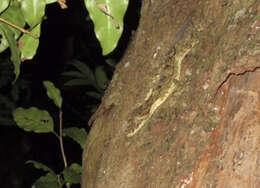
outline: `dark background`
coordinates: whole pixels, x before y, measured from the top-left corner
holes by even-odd
[[[0,102],[0,111],[5,112],[11,112],[5,116],[10,117],[10,122],[6,123],[0,121],[0,161],[1,165],[0,176],[1,187],[6,188],[15,188],[30,187],[39,177],[45,173],[36,169],[30,165],[24,164],[28,160],[34,160],[45,164],[58,173],[64,168],[58,140],[53,134],[37,134],[24,131],[16,126],[12,119],[11,111],[17,107],[27,108],[33,106],[49,111],[57,125],[58,110],[47,96],[42,83],[45,80],[51,80],[61,91],[63,99],[63,120],[65,128],[74,126],[88,130],[87,122],[93,112],[89,109],[89,105],[98,105],[100,101],[85,95],[85,91],[92,91],[93,87],[65,87],[64,84],[67,78],[60,74],[73,68],[68,64],[72,59],[76,59],[87,64],[93,70],[98,66],[103,65],[108,76],[111,80],[113,74],[114,68],[106,63],[106,59],[111,59],[118,63],[124,54],[128,44],[131,39],[131,32],[137,29],[140,11],[141,2],[137,0],[130,1],[125,18],[125,28],[116,50],[106,57],[102,56],[101,48],[95,36],[92,23],[89,19],[83,0],[71,0],[66,3],[69,8],[64,10],[60,8],[58,3],[48,5],[46,9],[46,19],[43,21],[41,33],[40,44],[36,55],[33,60],[23,62],[21,68],[21,75],[14,87],[11,83],[14,77],[12,71],[11,63],[9,59],[10,53],[8,50],[0,55],[0,94],[9,99],[4,102]],[[82,150],[79,145],[68,138],[64,139],[65,151],[69,165],[73,162],[81,163],[81,158]]]

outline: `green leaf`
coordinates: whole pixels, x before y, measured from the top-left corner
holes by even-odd
[[[85,145],[87,134],[84,128],[78,129],[80,128],[75,127],[71,127],[71,128],[64,129],[63,131],[63,135],[66,136],[70,137],[71,138],[76,142],[81,145],[82,150],[83,149]]]
[[[4,25],[0,25],[0,33],[2,33],[4,37],[7,41],[10,47],[11,53],[11,60],[13,63],[14,67],[15,79],[13,83],[16,81],[20,73],[20,66],[21,62],[20,57],[20,52],[18,48],[17,43],[13,35],[13,32],[7,27],[2,26]]]
[[[85,75],[80,72],[76,71],[70,71],[62,73],[63,76],[68,76],[81,78],[85,78]]]
[[[60,90],[59,89],[55,87],[53,83],[49,81],[43,81],[43,83],[45,87],[47,90],[47,94],[49,98],[53,100],[56,106],[60,109],[61,109],[62,103],[62,98],[60,94]]]
[[[36,181],[33,185],[32,188],[59,188],[57,180],[57,175],[53,173],[48,173],[44,176],[42,176],[37,180]]]
[[[21,51],[21,56],[22,60],[25,60],[32,59],[36,53],[39,43],[39,39],[36,39],[31,36],[27,34],[22,34],[24,35],[20,38],[19,43],[21,47],[20,49]],[[31,30],[31,33],[38,37],[40,36],[41,26],[39,23],[36,27]]]
[[[25,21],[22,13],[20,7],[20,3],[16,2],[13,2],[0,16],[3,19],[15,25],[23,28],[25,25]],[[0,26],[2,26],[2,28],[8,28],[8,30],[11,30],[14,35],[14,38],[17,39],[20,35],[21,32],[18,30],[10,26],[5,23],[0,22]],[[0,53],[7,49],[8,45],[10,45],[6,38],[6,37],[0,30],[0,35],[4,36],[3,37],[0,41]]]
[[[10,0],[1,0],[0,7],[0,13],[2,13],[8,6],[10,2]]]
[[[90,96],[96,99],[101,100],[103,96],[104,95],[96,92],[93,92],[89,91],[91,92],[86,92],[86,95]]]
[[[94,27],[95,33],[102,47],[103,52],[102,50],[103,55],[106,55],[113,51],[117,45],[123,31],[123,20],[128,4],[128,0],[85,0],[85,5],[88,10],[90,17],[94,23]]]
[[[17,108],[13,113],[14,120],[15,120],[18,126],[26,131],[32,131],[38,133],[44,133],[53,132],[53,120],[49,113],[48,112],[44,110],[40,110],[35,107],[32,107],[28,109],[26,109],[19,107],[21,108]]]
[[[69,81],[64,84],[66,86],[77,86],[90,85],[94,85],[90,82],[88,81],[90,80],[82,79],[73,79]]]
[[[73,163],[69,168],[75,172],[77,173],[81,173],[82,171],[82,166],[76,163]]]
[[[86,64],[81,62],[77,60],[73,60],[71,64],[76,68],[84,75],[85,75],[86,79],[87,77],[92,84],[93,82],[93,86],[95,83],[95,79],[94,75],[92,71]]]
[[[79,164],[73,163],[71,166],[65,169],[64,169],[63,173],[65,181],[66,182],[72,183],[76,184],[81,182],[81,170],[82,172],[81,168],[82,168]]]
[[[28,24],[32,27],[36,26],[37,24],[41,23],[43,17],[45,13],[45,8],[46,4],[45,0],[22,0],[21,3],[21,9],[23,13],[25,19]]]
[[[26,161],[26,164],[32,164],[36,169],[40,169],[41,170],[50,172],[55,174],[55,172],[44,164],[33,160],[30,160]]]
[[[58,1],[56,0],[45,0],[46,4],[50,4],[53,3]]]
[[[96,81],[99,87],[100,88],[104,90],[107,86],[109,81],[107,77],[106,72],[105,72],[103,67],[102,66],[98,66],[95,71],[95,73]]]

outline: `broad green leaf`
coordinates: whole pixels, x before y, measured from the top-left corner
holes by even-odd
[[[50,4],[53,3],[58,1],[56,0],[45,0],[46,4]]]
[[[85,78],[85,75],[80,72],[76,71],[70,71],[62,73],[63,76],[68,76],[80,78]]]
[[[28,24],[32,27],[36,26],[37,24],[41,23],[43,17],[45,13],[45,8],[46,4],[45,0],[22,0],[21,3],[21,9],[23,13],[25,19]]]
[[[11,61],[12,61],[14,66],[15,80],[14,79],[13,84],[17,79],[20,73],[20,66],[21,62],[20,57],[20,52],[18,48],[17,43],[15,39],[12,31],[6,26],[0,25],[0,33],[2,33],[4,37],[7,41],[10,47],[11,53]]]
[[[28,109],[26,109],[19,107],[21,108],[17,108],[13,113],[14,120],[15,120],[18,126],[26,131],[32,131],[38,133],[44,133],[53,132],[53,120],[49,113],[48,112],[44,110],[40,110],[35,107],[32,107]]]
[[[69,168],[73,170],[73,171],[77,173],[81,173],[82,171],[82,166],[76,163],[73,163]]]
[[[71,64],[76,68],[83,74],[84,74],[86,79],[87,77],[91,83],[92,82],[94,85],[95,83],[95,79],[94,75],[92,71],[86,64],[81,62],[77,60],[73,60]]]
[[[62,98],[60,92],[60,90],[59,89],[55,87],[53,83],[49,81],[43,81],[43,83],[45,87],[47,90],[47,94],[49,98],[53,100],[56,106],[60,109],[61,109],[62,103]]]
[[[103,96],[103,94],[95,92],[93,92],[89,91],[91,92],[86,92],[86,95],[90,96],[96,99],[101,100]]]
[[[86,8],[87,8],[91,19],[94,23],[94,27],[95,33],[102,47],[103,52],[102,50],[103,55],[106,55],[113,51],[117,45],[123,31],[123,20],[128,4],[128,0],[84,0],[85,2]]]
[[[85,130],[85,129],[82,128],[80,129],[76,127],[73,127],[69,128],[63,130],[63,135],[66,136],[70,137],[71,138],[76,142],[81,145],[82,150],[83,149],[85,145],[87,134]]]
[[[64,169],[63,173],[65,181],[66,182],[72,183],[76,184],[81,182],[81,166],[79,164],[73,163],[71,166],[65,169]]]
[[[24,35],[20,38],[19,43],[21,47],[20,46],[21,54],[21,59],[24,60],[32,59],[36,53],[39,43],[39,39],[36,39],[31,36],[27,34],[22,34]],[[41,23],[31,30],[31,33],[35,35],[36,36],[40,36],[41,27]]]
[[[39,169],[45,171],[51,172],[55,174],[55,172],[44,164],[33,160],[30,160],[26,161],[26,164],[31,164],[37,169]]]
[[[36,181],[33,185],[32,188],[59,188],[57,179],[57,175],[53,173],[48,173],[44,176],[42,176],[37,180]]]
[[[0,17],[1,18],[7,21],[12,24],[13,24],[22,28],[25,26],[25,21],[23,15],[21,11],[20,6],[18,2],[14,2],[8,8],[8,9],[1,14]],[[0,26],[4,27],[2,28],[6,28],[6,27],[14,33],[14,38],[17,39],[20,35],[21,32],[13,27],[10,26],[5,23],[1,22],[0,21]],[[7,40],[3,33],[0,30],[0,35],[4,36],[3,37],[0,41],[0,53],[4,51],[9,45]]]
[[[107,77],[106,72],[105,72],[103,67],[101,66],[100,66],[96,68],[95,73],[96,81],[99,87],[100,88],[104,90],[107,86],[109,81]]]
[[[94,85],[90,82],[88,81],[90,80],[82,79],[73,79],[69,81],[64,84],[66,86],[79,86],[90,85]]]
[[[2,13],[8,6],[10,2],[10,0],[1,0],[0,7],[0,13]]]

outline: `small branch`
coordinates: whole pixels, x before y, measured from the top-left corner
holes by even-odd
[[[64,164],[65,168],[67,168],[67,160],[65,155],[63,143],[62,130],[62,111],[60,111],[59,118],[60,122],[59,133],[59,138],[61,151]]]
[[[35,39],[39,39],[39,37],[38,37],[27,30],[12,23],[2,18],[0,18],[0,22],[2,22],[20,31],[21,32],[29,35]]]
[[[57,176],[57,180],[59,188],[63,188],[62,187],[61,175],[58,174]]]
[[[58,0],[58,2],[61,8],[64,9],[68,8],[66,4],[66,0]]]
[[[63,141],[62,132],[63,134],[62,129],[63,131],[62,126],[62,112],[60,109],[59,120],[60,120],[59,127],[59,138],[61,151],[64,164],[64,167],[67,168],[68,164],[67,166],[67,161],[66,156],[64,150]],[[66,183],[66,187],[69,188],[71,187],[71,184],[70,183]]]

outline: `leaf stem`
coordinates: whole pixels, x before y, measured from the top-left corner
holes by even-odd
[[[62,110],[60,110],[59,117],[59,138],[61,151],[64,164],[64,167],[67,168],[68,164],[67,166],[67,161],[66,156],[64,150],[63,142],[63,138],[62,134],[63,136],[62,121]],[[66,183],[66,187],[69,188],[70,188],[71,184],[70,183]]]
[[[2,18],[0,18],[0,22],[2,22],[18,30],[23,33],[27,34],[36,39],[39,39],[39,37],[38,37],[27,30],[12,23]]]
[[[61,8],[64,9],[68,8],[66,4],[66,0],[58,0],[58,2]]]
[[[61,151],[64,164],[64,167],[67,168],[67,161],[66,156],[64,150],[63,142],[62,131],[62,112],[60,109],[59,118],[59,138]]]

